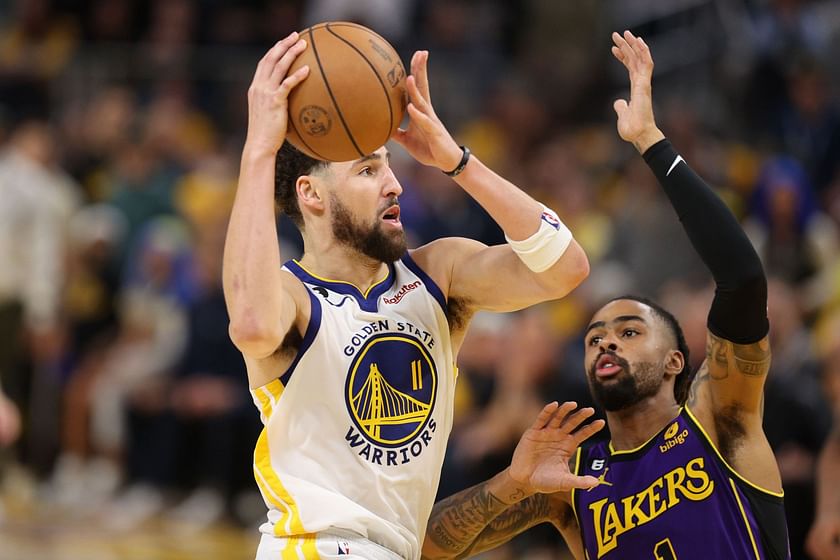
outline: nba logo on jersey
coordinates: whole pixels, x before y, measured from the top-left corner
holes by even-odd
[[[348,541],[338,541],[337,546],[338,550],[337,555],[350,555],[350,545]]]

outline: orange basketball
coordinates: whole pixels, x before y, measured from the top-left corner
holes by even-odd
[[[406,71],[396,51],[385,39],[364,26],[347,22],[325,22],[303,30],[299,36],[307,42],[307,48],[298,56],[289,70],[289,74],[304,65],[309,65],[310,73],[305,80],[293,89],[289,97],[289,122],[286,139],[298,149],[313,158],[329,161],[347,161],[364,157],[384,145],[398,127],[404,115],[407,99],[405,84]]]

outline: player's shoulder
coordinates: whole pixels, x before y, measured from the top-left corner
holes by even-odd
[[[447,237],[437,239],[408,252],[411,259],[435,281],[447,294],[452,276],[453,267],[461,259],[486,247],[483,243],[472,239],[460,237]]]

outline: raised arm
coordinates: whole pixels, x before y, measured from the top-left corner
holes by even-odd
[[[555,213],[484,165],[478,158],[459,147],[435,113],[431,102],[427,72],[428,52],[419,51],[413,56],[407,86],[411,102],[408,106],[410,121],[408,128],[397,132],[394,137],[419,163],[437,167],[445,172],[457,171],[454,181],[480,204],[504,231],[509,243],[501,246],[488,247],[476,241],[464,239],[444,239],[418,251],[418,256],[422,261],[427,251],[435,254],[427,260],[451,265],[443,273],[450,296],[465,301],[471,308],[504,311],[523,308],[538,302],[561,297],[571,291],[588,275],[589,265],[585,254]]]
[[[545,522],[551,522],[560,530],[573,550],[581,552],[569,506],[556,497],[556,493],[569,491],[573,488],[591,488],[599,482],[592,476],[578,476],[570,472],[569,461],[580,444],[605,426],[603,420],[596,420],[578,429],[594,412],[592,408],[585,408],[575,411],[576,403],[567,402],[560,406],[555,402],[544,407],[532,426],[523,435],[515,451],[509,468],[487,481],[449,497],[436,504],[428,524],[422,553],[424,559],[464,558],[501,545],[532,526]]]
[[[613,54],[628,68],[631,84],[631,101],[619,100],[615,103],[619,133],[623,139],[633,144],[651,168],[675,210],[693,246],[713,276],[716,286],[715,296],[708,316],[709,350],[705,371],[710,383],[704,388],[706,377],[697,379],[694,389],[694,406],[711,406],[718,411],[735,406],[740,414],[750,416],[760,427],[762,392],[770,360],[767,312],[767,282],[758,256],[736,219],[722,201],[673,148],[656,125],[652,112],[651,81],[653,62],[648,48],[643,40],[626,31],[624,36],[614,33]],[[699,393],[708,390],[706,398]]]
[[[282,270],[276,223],[274,193],[275,155],[285,139],[287,120],[287,97],[292,88],[302,81],[309,72],[306,66],[287,76],[287,71],[293,60],[306,46],[294,32],[271,48],[259,63],[248,92],[249,114],[248,132],[242,156],[238,186],[227,231],[223,268],[223,287],[230,318],[230,336],[247,359],[257,360],[270,356],[280,345],[296,319],[300,305],[294,282]]]

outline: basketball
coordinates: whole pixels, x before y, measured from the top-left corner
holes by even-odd
[[[364,26],[347,22],[325,22],[300,31],[300,37],[307,42],[306,48],[296,59],[287,73],[292,73],[305,64],[311,69],[308,77],[292,90],[288,100],[289,114],[287,140],[300,151],[316,159],[328,161],[349,161],[366,156],[385,144],[398,127],[404,115],[407,99],[405,83],[406,71],[396,51],[385,39]]]

